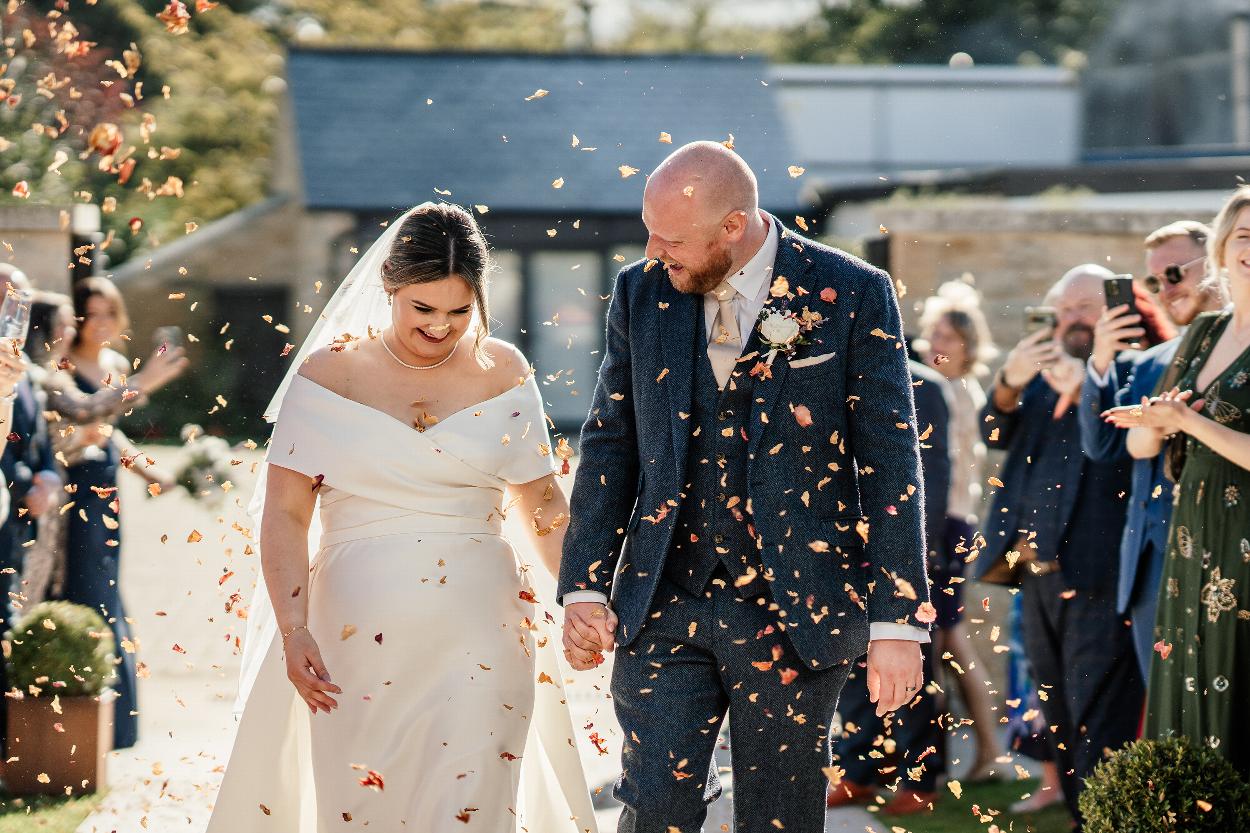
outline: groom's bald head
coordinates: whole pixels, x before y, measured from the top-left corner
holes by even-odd
[[[715,287],[739,261],[743,263],[758,249],[767,233],[767,227],[759,211],[757,181],[752,171],[736,153],[717,142],[701,141],[678,148],[655,169],[648,179],[643,198],[643,220],[649,232],[647,257],[663,263],[674,286],[682,292],[705,293]]]
[[[756,177],[748,165],[733,151],[718,142],[700,141],[684,145],[668,156],[650,175],[644,194],[644,206],[652,200],[688,202],[706,225],[718,224],[728,213],[738,211],[753,215],[758,209],[758,190]]]

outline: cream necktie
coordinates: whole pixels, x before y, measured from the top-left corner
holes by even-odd
[[[719,309],[713,324],[711,336],[708,345],[708,355],[719,388],[723,389],[727,383],[743,348],[734,300],[738,292],[728,281],[724,281],[711,292],[719,303]]]

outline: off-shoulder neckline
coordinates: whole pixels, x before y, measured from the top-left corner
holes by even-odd
[[[527,387],[531,380],[518,384],[501,393],[462,408],[443,418],[423,431],[417,431],[416,428],[398,419],[390,413],[342,395],[302,374],[297,373],[294,378],[301,380],[335,398],[376,414],[417,434],[428,436],[439,431],[446,424],[467,413],[474,412],[503,399]]]

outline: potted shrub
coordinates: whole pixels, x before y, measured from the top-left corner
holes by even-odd
[[[1086,833],[1222,833],[1244,829],[1250,816],[1250,782],[1243,780],[1231,764],[1213,751],[1181,737],[1164,740],[1142,739],[1123,748],[1098,765],[1087,780],[1079,801]]]
[[[10,650],[7,665],[10,689],[6,694],[8,747],[2,778],[12,794],[57,794],[95,792],[105,784],[105,759],[112,746],[112,702],[103,695],[114,672],[112,633],[101,616],[89,607],[55,600],[32,607],[6,635]]]

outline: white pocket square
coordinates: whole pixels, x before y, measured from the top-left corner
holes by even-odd
[[[808,367],[820,364],[829,360],[835,357],[836,353],[829,353],[820,355],[807,357],[789,362],[790,368],[795,369]]]

